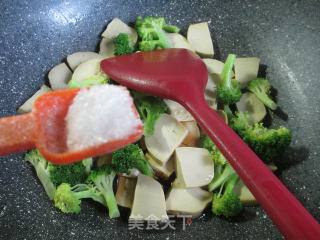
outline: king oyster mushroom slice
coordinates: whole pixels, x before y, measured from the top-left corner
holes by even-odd
[[[99,58],[99,54],[95,52],[76,52],[72,54],[67,56],[67,62],[70,68],[74,71],[78,65],[91,59],[98,58]]]
[[[169,115],[167,114],[162,114],[162,115],[157,122],[155,126],[155,130],[153,136],[145,137],[145,141],[146,147],[148,151],[160,165],[164,166],[173,153],[176,148],[181,144],[188,133],[188,130],[178,121]]]
[[[214,176],[214,165],[208,150],[203,148],[189,147],[180,147],[175,150],[176,169],[176,173],[177,177],[173,183],[173,187],[180,188],[188,188],[199,187],[207,185],[210,183]]]
[[[48,75],[49,82],[52,90],[56,90],[67,89],[68,87],[67,83],[68,83],[71,78],[72,74],[71,70],[68,67],[65,63],[62,63],[55,66],[55,67],[51,69]]]
[[[236,103],[238,110],[242,112],[248,112],[252,119],[251,124],[253,124],[253,122],[259,122],[265,118],[267,112],[265,106],[253,93],[247,92],[243,94],[239,102]]]
[[[194,147],[197,145],[200,138],[200,131],[196,121],[194,120],[190,121],[181,122],[188,130],[188,134],[183,141],[182,144],[186,145],[184,146]]]
[[[164,101],[168,107],[170,116],[171,116],[177,120],[177,121],[181,122],[185,121],[189,121],[194,120],[193,116],[180,104],[178,102],[168,99],[164,99]]]
[[[200,216],[203,211],[206,207],[212,200],[212,193],[204,190],[199,187],[195,188],[190,188],[186,189],[180,188],[171,188],[167,196],[166,201],[167,213],[175,215],[190,215],[194,218]]]
[[[168,221],[168,217],[166,211],[165,195],[162,186],[159,182],[152,178],[142,174],[139,174],[135,190],[133,203],[131,213],[128,221],[141,220],[149,220]]]
[[[107,58],[114,57],[114,51],[115,47],[114,46],[113,39],[107,38],[102,38],[101,42],[100,40],[99,51],[99,55],[104,56],[102,57]]]
[[[147,153],[145,155],[147,161],[153,170],[156,177],[157,177],[164,180],[168,180],[173,173],[175,169],[175,166],[173,157],[172,157],[167,161],[165,165],[162,165],[157,162],[152,156],[151,154]]]
[[[26,113],[31,111],[34,103],[37,98],[46,93],[51,91],[51,89],[45,85],[42,85],[40,89],[35,93],[33,94],[31,98],[30,98],[17,109],[18,113]]]
[[[137,178],[129,178],[122,176],[120,176],[118,180],[118,184],[116,194],[116,198],[117,204],[123,207],[128,208],[132,208],[132,207],[134,196],[137,180]]]
[[[181,48],[188,49],[194,52],[195,52],[195,50],[191,45],[187,39],[185,37],[178,33],[166,33],[167,36],[169,40],[170,46],[170,48]]]
[[[101,71],[100,64],[100,63],[103,58],[104,57],[99,56],[98,58],[91,59],[87,61],[80,64],[75,70],[72,76],[72,79],[83,80],[95,75],[105,74]]]
[[[260,59],[258,58],[253,57],[249,58],[236,58],[234,65],[235,71],[235,77],[242,85],[244,87],[246,86],[248,82],[256,78],[257,78],[259,67]]]
[[[222,110],[217,110],[215,111],[226,124],[228,124],[228,118],[226,113]]]
[[[214,53],[214,51],[212,41],[210,34],[210,31],[207,22],[200,22],[202,23],[192,24],[190,25],[187,32],[187,38],[192,47],[193,47],[198,54],[204,57],[213,57]]]

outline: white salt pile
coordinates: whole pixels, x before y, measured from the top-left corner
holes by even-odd
[[[125,87],[112,85],[101,85],[97,86],[94,86],[88,89],[85,88],[80,90],[74,98],[72,103],[69,108],[65,119],[67,127],[67,146],[70,152],[102,144],[111,141],[122,139],[136,132],[137,130],[137,126],[142,125],[141,119],[137,118],[132,108],[133,101]]]

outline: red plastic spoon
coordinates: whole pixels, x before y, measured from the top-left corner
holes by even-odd
[[[136,141],[142,136],[143,130],[143,126],[138,126],[136,133],[130,135],[126,138],[83,149],[83,150],[69,152],[66,145],[66,138],[65,117],[72,101],[80,89],[69,89],[47,93],[37,99],[33,107],[32,112],[27,114],[5,118],[0,118],[0,156],[25,150],[31,149],[36,147],[46,159],[56,164],[67,164],[87,158],[112,152],[129,144]],[[139,116],[135,109],[134,105],[132,106],[138,119]]]
[[[320,225],[288,190],[281,182],[265,165],[254,153],[224,122],[207,104],[204,98],[204,92],[208,77],[207,69],[201,59],[194,53],[185,49],[165,49],[155,51],[143,52],[106,59],[101,62],[101,67],[104,72],[113,79],[121,84],[133,89],[144,92],[164,98],[168,98],[176,101],[183,105],[195,118],[222,152],[265,210],[284,236],[289,239],[319,239],[320,235]]]

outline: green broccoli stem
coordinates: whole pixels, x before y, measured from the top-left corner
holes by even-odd
[[[166,24],[163,25],[163,30],[167,31],[168,32],[174,33],[178,33],[180,29],[177,27],[172,25]]]
[[[234,54],[229,54],[224,65],[222,72],[220,76],[221,80],[221,85],[224,86],[229,87],[227,88],[232,88],[232,80],[231,82],[232,72],[233,67],[236,57],[236,55]]]
[[[234,188],[236,184],[239,179],[239,178],[238,174],[234,172],[228,179],[228,181],[226,183],[225,189],[225,193],[232,193]]]
[[[231,164],[226,164],[226,165],[221,175],[217,175],[219,176],[213,178],[212,182],[208,185],[208,189],[209,191],[213,191],[217,188],[222,184],[227,181],[228,181],[229,177],[234,173],[235,173],[233,168],[229,165]]]
[[[256,93],[258,98],[269,108],[272,110],[276,110],[277,109],[277,105],[265,92],[262,92],[258,93],[260,94]]]
[[[112,189],[112,192],[109,191],[103,194],[106,201],[107,206],[109,211],[109,217],[112,218],[120,217],[120,212],[118,208],[116,199]]]
[[[140,160],[142,161],[137,161],[137,166],[138,170],[140,170],[143,174],[153,178],[153,172],[151,168],[146,160]]]

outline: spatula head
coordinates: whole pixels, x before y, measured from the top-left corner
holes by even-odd
[[[198,94],[203,96],[208,77],[206,66],[198,55],[191,51],[186,49],[162,49],[160,50],[141,52],[109,58],[101,61],[101,69],[111,78],[121,84],[135,90],[151,94],[163,98],[167,98],[179,101],[185,101],[188,96]]]

